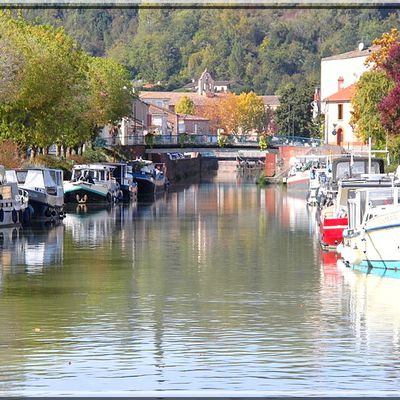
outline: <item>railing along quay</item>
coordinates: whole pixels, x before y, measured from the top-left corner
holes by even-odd
[[[193,146],[216,147],[260,147],[260,135],[232,135],[224,137],[223,143],[218,140],[218,136],[212,135],[180,134],[182,135],[162,135],[142,136],[130,135],[123,137],[118,136],[109,138],[98,138],[95,143],[95,147],[106,147],[130,145],[145,145],[151,147],[166,146],[189,147]],[[280,146],[319,147],[322,143],[321,139],[311,138],[296,136],[288,136],[279,135],[275,136],[268,136],[267,142],[269,147]]]

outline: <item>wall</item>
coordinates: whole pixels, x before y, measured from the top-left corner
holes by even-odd
[[[353,129],[349,123],[351,118],[351,112],[352,108],[350,102],[343,102],[339,103],[334,102],[330,103],[327,103],[326,108],[327,112],[326,114],[325,127],[327,134],[327,143],[335,145],[337,144],[337,135],[333,135],[332,133],[334,129],[334,124],[336,124],[336,132],[340,127],[343,131],[342,142],[342,146],[347,149],[347,148],[351,149],[355,145],[359,146],[360,142],[354,133]],[[338,104],[343,104],[343,120],[338,120]]]
[[[367,67],[364,64],[366,56],[351,58],[339,60],[321,60],[321,99],[323,103],[325,98],[337,92],[338,92],[338,77],[344,77],[343,88],[347,87],[356,82],[365,71],[367,71]]]
[[[185,128],[185,132],[187,133],[201,135],[205,134],[206,135],[210,133],[210,130],[209,121],[197,120],[198,121],[192,120],[184,120]],[[195,125],[197,125],[197,131],[196,133]]]
[[[166,175],[169,181],[172,183],[188,180],[199,179],[203,174],[207,175],[214,171],[218,170],[218,160],[215,158],[210,158],[202,157],[173,160],[169,159],[166,154],[162,154],[152,153],[153,154],[148,154],[149,158],[155,162],[161,162],[165,163],[166,169]]]

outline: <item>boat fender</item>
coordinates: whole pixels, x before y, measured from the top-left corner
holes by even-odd
[[[30,208],[31,207],[27,207],[24,211],[22,221],[24,225],[28,225],[30,223],[31,219],[32,212]]]
[[[18,212],[18,218],[20,223],[24,222],[23,221],[23,211],[20,209]]]
[[[45,216],[48,217],[50,217],[52,213],[51,214],[51,209],[49,208],[47,208],[45,212]]]
[[[0,222],[3,222],[4,218],[4,211],[1,207],[0,209]]]
[[[110,203],[112,202],[112,197],[110,193],[107,193],[106,198],[107,202]]]
[[[14,224],[18,222],[18,214],[16,210],[14,208],[12,211],[12,220]]]

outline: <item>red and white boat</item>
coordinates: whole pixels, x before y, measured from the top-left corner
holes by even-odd
[[[364,157],[342,157],[333,160],[332,167],[332,177],[330,194],[333,199],[330,203],[320,211],[319,225],[320,227],[320,240],[321,246],[325,249],[329,249],[337,247],[343,240],[343,231],[348,228],[348,206],[349,190],[362,186],[363,187],[370,185],[390,185],[391,180],[386,177],[383,173],[383,161],[379,159],[371,159],[371,169],[375,174],[367,174],[368,170],[368,158]],[[336,192],[337,186],[337,196],[331,195]]]
[[[342,212],[338,212],[335,205],[330,206],[320,211],[320,242],[322,247],[327,249],[334,248],[342,242],[343,238],[343,232],[348,226],[348,218],[347,213],[343,210]]]

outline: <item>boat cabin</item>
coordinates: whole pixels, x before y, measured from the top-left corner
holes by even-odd
[[[385,209],[380,206],[392,205],[396,205],[400,204],[399,199],[399,191],[400,183],[396,183],[389,187],[371,187],[350,189],[348,195],[348,207],[349,229],[353,230],[360,226],[362,222],[366,222],[371,218],[375,216]]]
[[[107,182],[116,180],[113,176],[113,171],[117,168],[113,165],[97,164],[81,164],[73,167],[72,175],[71,180],[73,182],[82,181],[90,183]]]
[[[63,186],[63,171],[58,169],[36,168],[31,168],[27,169],[6,170],[6,178],[8,182],[14,182],[21,186],[25,188],[33,188],[38,191],[47,191],[48,194],[52,194],[57,195],[57,188]]]
[[[384,174],[384,160],[377,158],[371,158],[371,171],[369,171],[369,157],[346,156],[333,159],[331,168],[332,170],[332,184],[337,184],[337,182],[343,179],[356,178],[360,178],[362,175],[371,173],[372,174]]]

